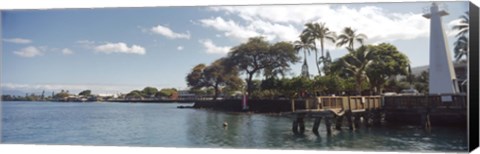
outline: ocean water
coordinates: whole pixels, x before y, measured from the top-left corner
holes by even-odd
[[[370,151],[465,152],[468,148],[466,128],[446,127],[433,127],[431,132],[426,132],[418,126],[409,125],[391,125],[387,123],[381,126],[359,129],[352,132],[345,127],[340,131],[334,131],[331,136],[327,134],[322,120],[319,131],[321,136],[315,136],[311,131],[313,120],[306,119],[306,130],[304,135],[294,135],[291,130],[293,117],[275,115],[240,113],[230,113],[201,109],[176,109],[180,105],[190,105],[173,103],[165,104],[127,103],[66,103],[44,102],[2,102],[1,107],[2,111],[1,136],[1,142],[11,144],[73,145],[131,146],[141,147],[222,148],[274,149],[307,150]],[[229,123],[226,129],[221,125],[225,122]]]

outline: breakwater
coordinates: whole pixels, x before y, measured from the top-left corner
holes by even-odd
[[[248,111],[258,113],[272,113],[291,112],[292,110],[291,100],[257,100],[253,99],[248,101]],[[195,101],[194,108],[206,108],[210,109],[226,111],[235,112],[243,112],[241,104],[242,100],[237,99],[233,100],[201,101]],[[295,100],[295,108],[299,109],[303,109],[306,107],[305,100]]]

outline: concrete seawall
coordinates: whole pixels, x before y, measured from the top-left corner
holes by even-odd
[[[274,113],[287,112],[291,112],[291,101],[289,100],[249,100],[248,103],[248,107],[249,107],[248,111],[252,112],[261,113]],[[241,104],[242,100],[219,100],[215,101],[196,101],[193,107],[196,108],[205,108],[217,110],[237,112],[241,112],[242,110],[242,106]],[[305,101],[303,100],[296,100],[295,103],[295,108],[300,109],[306,108],[305,107]]]

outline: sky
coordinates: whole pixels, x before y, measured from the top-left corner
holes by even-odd
[[[146,87],[187,89],[185,77],[194,66],[201,63],[208,64],[219,58],[226,56],[230,48],[245,42],[249,37],[263,36],[271,43],[282,41],[296,41],[306,22],[324,22],[329,29],[338,33],[345,27],[351,27],[368,36],[367,44],[378,44],[384,42],[393,44],[403,53],[409,57],[412,67],[428,65],[429,20],[421,16],[431,4],[426,2],[410,2],[408,3],[366,3],[344,4],[290,5],[235,6],[188,6],[121,8],[65,9],[29,10],[2,10],[2,35],[1,86],[3,93],[24,92],[59,91],[63,89],[76,93],[89,88],[94,93],[125,93],[135,89],[142,89]],[[451,14],[442,18],[450,50],[455,39],[451,26],[458,22],[458,17],[468,10],[468,2],[446,2],[439,5]],[[325,49],[329,50],[333,59],[339,58],[348,52],[343,48],[339,48],[327,43]],[[307,57],[310,73],[316,75],[315,58],[313,53]],[[299,76],[302,62],[291,66],[292,70],[290,76]]]

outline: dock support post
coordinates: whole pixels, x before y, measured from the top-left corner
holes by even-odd
[[[350,130],[355,130],[355,129],[352,118],[354,117],[352,117],[353,115],[351,111],[347,111],[346,114],[346,116],[348,124]]]
[[[430,116],[429,113],[424,113],[426,114],[422,114],[421,119],[421,124],[424,129],[428,131],[431,130]]]
[[[327,133],[329,135],[331,135],[332,132],[331,127],[331,117],[325,117],[325,121]]]
[[[354,122],[355,128],[358,128],[356,129],[360,128],[360,119],[361,115],[359,114],[358,114],[354,116]]]
[[[378,126],[379,125],[381,124],[382,118],[381,111],[377,109],[378,110],[374,110],[373,113],[373,121],[374,125]]]
[[[296,135],[300,134],[298,132],[298,124],[297,120],[294,120],[292,124],[292,130],[295,135]]]
[[[300,132],[298,133],[303,134],[304,134],[305,129],[304,120],[303,116],[299,117],[297,119],[299,127],[300,131],[299,129]]]
[[[364,120],[365,127],[370,127],[371,111],[370,110],[366,110],[363,116]]]
[[[312,131],[315,135],[319,136],[319,132],[318,131],[321,120],[321,117],[317,117],[319,118],[315,118],[315,120]]]
[[[335,125],[336,123],[335,129],[337,130],[341,130],[341,129],[343,122],[344,116],[337,116],[336,121]]]
[[[293,99],[291,99],[291,107],[293,113],[295,110],[295,100]]]

